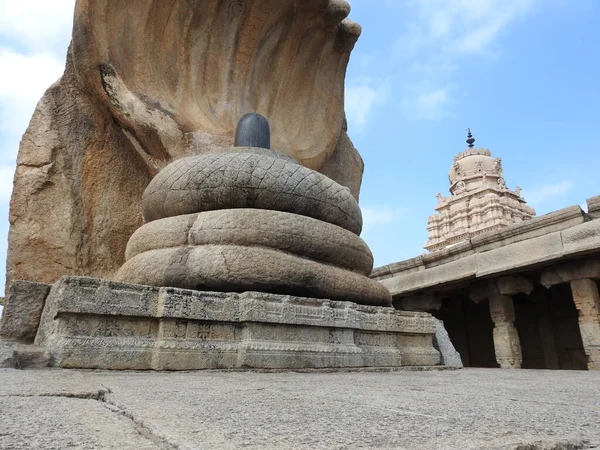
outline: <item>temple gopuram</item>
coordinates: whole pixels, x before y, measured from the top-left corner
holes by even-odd
[[[425,246],[426,250],[433,251],[441,249],[483,233],[495,230],[531,219],[535,214],[534,209],[526,205],[525,200],[520,196],[522,188],[518,187],[513,191],[508,188],[504,177],[501,158],[492,158],[491,150],[474,148],[475,140],[469,130],[468,144],[469,148],[455,157],[453,165],[449,173],[450,190],[451,196],[447,197],[437,194],[438,204],[436,208],[437,214],[430,216],[428,223],[429,239]]]

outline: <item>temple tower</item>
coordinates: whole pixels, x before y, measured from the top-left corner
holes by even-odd
[[[424,247],[429,251],[435,251],[469,239],[475,235],[501,228],[530,219],[536,214],[534,209],[528,206],[520,194],[522,189],[518,187],[513,191],[507,187],[504,177],[501,158],[493,158],[490,150],[473,148],[475,140],[469,130],[467,142],[468,148],[454,157],[454,163],[449,172],[450,196],[445,197],[437,193],[438,203],[435,209],[438,212],[429,217],[428,222],[429,239]]]

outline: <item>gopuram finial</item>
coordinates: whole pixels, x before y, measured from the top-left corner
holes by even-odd
[[[469,148],[473,148],[474,146],[475,139],[473,137],[470,128],[467,129],[468,133],[468,138],[466,141],[468,145]]]
[[[237,126],[234,144],[235,147],[252,147],[270,149],[270,128],[267,119],[261,115],[256,113],[248,113],[241,118]]]

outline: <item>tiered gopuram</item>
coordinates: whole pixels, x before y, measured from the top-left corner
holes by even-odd
[[[470,133],[467,141],[469,148],[454,158],[454,163],[449,172],[450,196],[445,197],[438,193],[437,213],[428,218],[429,239],[424,248],[430,251],[435,251],[466,240],[474,236],[528,220],[535,216],[535,210],[527,205],[521,194],[521,188],[517,187],[514,191],[508,188],[504,176],[501,157],[493,158],[490,150],[473,148],[475,140]]]

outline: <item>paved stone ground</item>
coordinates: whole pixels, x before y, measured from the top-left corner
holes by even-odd
[[[600,372],[544,371],[517,371],[470,369],[457,371],[325,373],[192,372],[180,373],[68,371],[55,370],[21,371],[0,369],[0,449],[157,449],[208,449],[223,448],[322,449],[385,448],[408,449],[517,449],[521,450],[590,448],[600,445]]]

